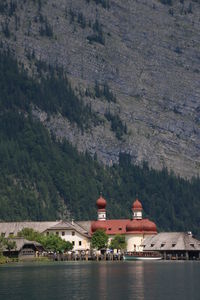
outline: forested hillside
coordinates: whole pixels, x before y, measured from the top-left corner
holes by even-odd
[[[101,191],[107,200],[108,217],[131,217],[131,204],[137,195],[143,203],[145,214],[158,224],[159,229],[168,230],[190,230],[200,236],[200,203],[199,199],[200,191],[200,182],[198,178],[188,181],[176,177],[165,169],[161,171],[151,170],[145,161],[142,167],[132,165],[130,155],[122,152],[119,157],[119,164],[108,167],[101,165],[97,160],[86,153],[80,153],[65,140],[60,141],[38,121],[32,115],[32,107],[36,106],[48,112],[58,112],[63,115],[71,114],[67,116],[80,127],[83,132],[90,129],[91,123],[95,126],[102,120],[90,110],[90,107],[85,105],[80,97],[76,96],[63,71],[52,69],[49,76],[42,76],[40,80],[30,78],[22,66],[18,67],[16,61],[8,54],[1,54],[0,59],[0,164],[0,220],[51,220],[61,218],[73,218],[85,220],[96,218],[96,211],[95,202]]]

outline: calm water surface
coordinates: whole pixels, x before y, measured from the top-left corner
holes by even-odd
[[[158,300],[162,299],[179,300],[200,300],[200,262],[191,261],[187,262],[175,262],[163,261],[161,262],[102,262],[98,263],[94,262],[38,263],[27,263],[12,265],[0,266],[0,300],[50,300],[54,299],[63,300],[79,299],[81,300],[92,299],[96,300],[101,299],[120,299],[125,300],[129,299],[140,300]]]

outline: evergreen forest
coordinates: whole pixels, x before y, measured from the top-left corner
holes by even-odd
[[[81,154],[65,140],[59,141],[39,122],[34,119],[31,112],[33,104],[50,114],[58,112],[79,126],[80,130],[86,130],[92,122],[101,122],[96,117],[89,106],[85,105],[82,99],[77,97],[63,72],[58,70],[51,70],[48,76],[42,76],[40,81],[29,77],[23,66],[18,66],[17,62],[8,54],[0,54],[0,221],[36,220],[54,220],[60,218],[74,218],[78,220],[87,220],[96,219],[96,200],[102,192],[107,201],[107,218],[130,218],[132,202],[137,195],[143,204],[144,214],[157,224],[159,230],[192,231],[195,235],[200,237],[200,178],[193,178],[189,181],[177,177],[165,169],[161,171],[151,170],[145,161],[142,166],[131,165],[131,156],[127,153],[121,153],[119,157],[119,164],[108,167],[102,165],[87,153]],[[67,210],[63,210],[66,205]]]

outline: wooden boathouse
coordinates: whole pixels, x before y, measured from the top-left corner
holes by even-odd
[[[10,238],[9,240],[13,242],[15,246],[11,249],[7,249],[6,246],[3,250],[3,255],[10,258],[17,258],[21,260],[26,260],[35,258],[40,256],[44,250],[43,246],[39,243],[34,241],[29,241],[25,239],[20,237],[15,237],[17,238]]]
[[[145,238],[142,244],[143,248],[143,251],[152,251],[159,252],[163,257],[163,259],[174,260],[200,260],[200,241],[193,237],[192,233],[190,232],[163,232],[156,235]]]

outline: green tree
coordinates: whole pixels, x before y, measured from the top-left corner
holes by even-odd
[[[73,246],[69,241],[66,241],[62,239],[58,236],[54,234],[50,234],[50,235],[44,237],[42,244],[47,251],[57,252],[61,253],[67,251],[72,250]]]
[[[100,229],[96,231],[92,236],[91,240],[91,244],[92,248],[96,248],[98,250],[102,249],[107,247],[108,240],[108,236],[105,232],[104,230]]]
[[[73,244],[68,241],[63,240],[62,238],[56,235],[52,234],[46,236],[30,228],[23,228],[18,234],[19,237],[23,237],[27,239],[27,240],[36,241],[42,244],[43,247],[48,251],[58,252],[62,252],[69,251],[73,249]]]
[[[11,239],[5,239],[5,243],[4,241],[5,246],[9,253],[10,253],[11,250],[16,249],[16,242]]]
[[[8,250],[9,253],[12,249],[16,249],[16,242],[11,239],[6,238],[1,236],[0,239],[0,256],[2,256],[3,250],[6,249]]]
[[[115,235],[113,239],[112,239],[110,244],[109,247],[114,250],[114,249],[121,250],[125,250],[127,245],[125,240],[125,236],[123,235]]]
[[[44,237],[42,234],[36,231],[31,228],[24,228],[19,232],[18,232],[17,236],[20,237],[22,237],[30,241],[36,241],[41,243]]]
[[[65,241],[64,250],[65,251],[67,252],[72,250],[73,248],[73,244],[71,242],[67,241]]]

